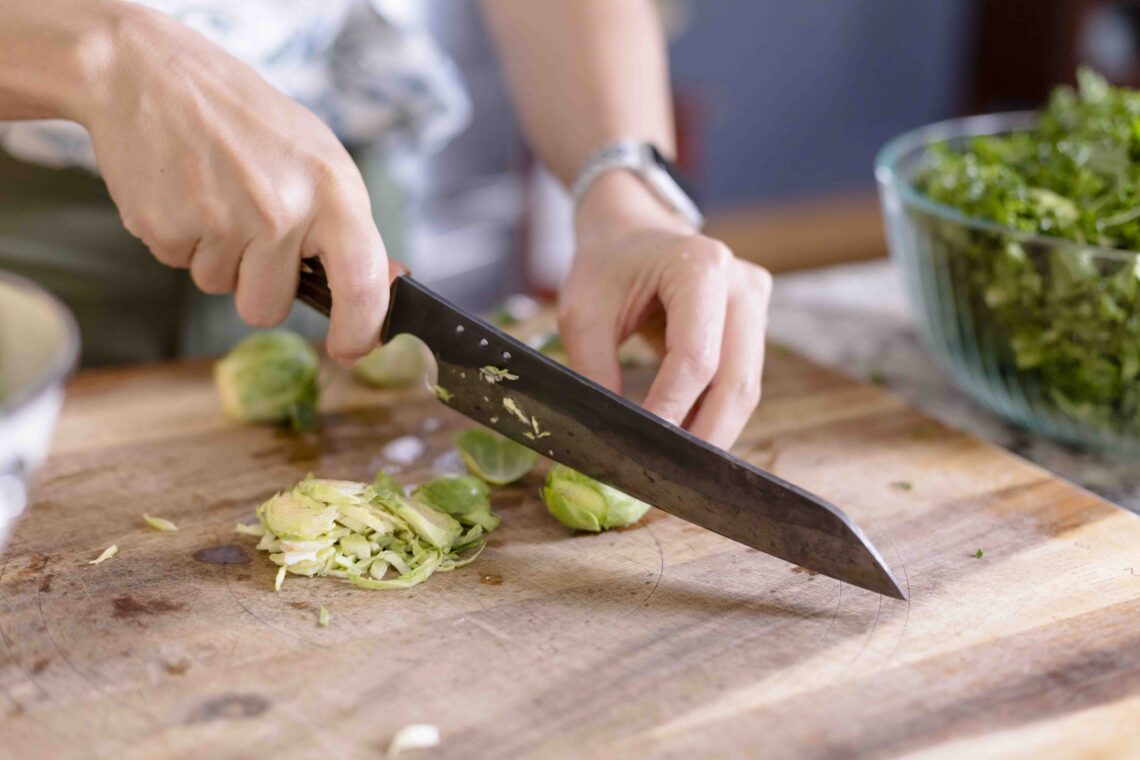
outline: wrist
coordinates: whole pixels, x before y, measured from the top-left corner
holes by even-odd
[[[612,170],[597,178],[582,197],[575,211],[574,223],[576,236],[580,243],[595,238],[637,229],[655,229],[675,232],[679,234],[693,234],[698,232],[681,213],[666,202],[640,178],[630,171]]]
[[[53,0],[38,0],[34,3],[19,4],[0,14],[0,37],[0,118],[22,119],[35,118],[60,118],[83,122],[85,106],[99,86],[102,76],[114,54],[116,31],[133,12],[133,4],[112,0],[84,0],[64,2]]]

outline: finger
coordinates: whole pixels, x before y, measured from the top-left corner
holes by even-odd
[[[683,421],[715,374],[719,358],[724,328],[728,289],[727,285],[731,254],[721,245],[713,244],[691,251],[685,265],[669,275],[658,292],[666,315],[665,346],[666,352],[659,371],[651,386],[644,405],[650,411],[675,424]]]
[[[727,450],[737,439],[760,400],[762,371],[764,358],[764,339],[771,285],[766,271],[744,264],[733,275],[734,284],[727,308],[718,370],[701,402],[689,428],[693,434]]]
[[[300,264],[300,243],[301,233],[295,233],[277,241],[264,238],[255,240],[247,249],[240,263],[235,303],[238,313],[245,322],[256,327],[273,327],[283,322],[290,313],[298,287]]]
[[[236,289],[239,265],[246,243],[220,239],[214,240],[202,240],[191,254],[189,266],[192,280],[199,289],[208,294],[220,294],[231,293]]]
[[[332,305],[327,345],[329,356],[343,364],[348,364],[364,356],[377,345],[389,298],[387,257],[383,243],[370,215],[365,212],[334,211],[330,209],[320,214],[311,226],[302,249],[305,254],[313,253],[320,256],[327,273],[332,299]]]
[[[618,315],[612,302],[597,310],[587,311],[596,308],[596,304],[586,305],[571,292],[559,309],[559,333],[566,351],[570,367],[591,380],[616,393],[621,393],[622,380],[618,352]]]

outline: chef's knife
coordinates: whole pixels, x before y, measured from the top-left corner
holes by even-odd
[[[907,598],[882,557],[861,531],[842,511],[825,500],[710,445],[581,376],[516,339],[460,309],[405,274],[393,280],[388,315],[381,334],[382,341],[403,333],[413,334],[427,344],[437,360],[440,395],[450,407],[521,444],[685,520],[805,568],[899,600]],[[305,259],[297,298],[328,315],[332,302],[324,270],[316,259]],[[503,376],[491,370],[506,370],[514,379]]]

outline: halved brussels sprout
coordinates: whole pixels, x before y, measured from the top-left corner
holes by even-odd
[[[377,348],[355,364],[353,369],[356,376],[367,383],[380,388],[394,388],[405,387],[421,382],[427,372],[426,347],[419,339],[409,334],[402,334],[394,337],[382,346]]]
[[[317,378],[319,370],[319,361],[315,350],[303,337],[285,330],[257,332],[244,339],[214,366],[214,378],[226,413],[235,419],[250,422],[289,422],[296,431],[315,428],[318,393]]]
[[[454,442],[465,464],[471,473],[489,483],[496,485],[506,485],[523,477],[532,469],[537,461],[538,455],[533,451],[493,431],[483,428],[472,428],[455,435]]]
[[[502,519],[491,511],[490,498],[490,490],[485,482],[472,475],[443,475],[424,483],[412,493],[415,498],[454,517],[458,522],[467,527],[478,526],[485,532],[492,532],[499,524]]]
[[[639,520],[649,509],[649,505],[580,473],[565,465],[557,464],[550,469],[542,493],[542,497],[551,514],[569,528],[594,532],[631,525]]]

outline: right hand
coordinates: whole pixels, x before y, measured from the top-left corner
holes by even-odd
[[[248,324],[266,328],[286,318],[295,297],[301,257],[319,256],[327,270],[333,301],[327,352],[344,364],[364,356],[377,344],[388,303],[388,263],[383,242],[372,218],[369,196],[357,167],[331,130],[312,113],[265,82],[257,73],[189,28],[161,14],[132,6],[101,57],[95,87],[83,97],[77,116],[91,135],[98,164],[127,229],[143,241],[158,260],[172,267],[189,269],[195,285],[209,294],[235,293],[237,311]]]

